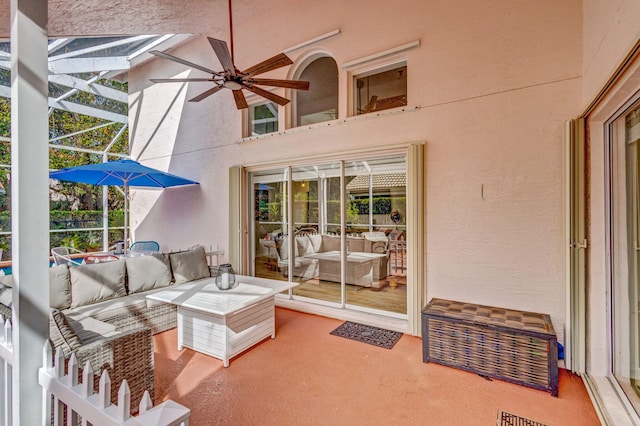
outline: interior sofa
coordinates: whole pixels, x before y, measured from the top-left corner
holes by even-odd
[[[315,253],[339,252],[341,247],[340,236],[320,234],[313,232],[305,232],[296,234],[294,243],[295,254],[293,276],[305,280],[317,277],[322,281],[340,282],[339,262],[331,262],[322,259],[312,258]],[[375,253],[385,255],[372,259],[372,279],[363,279],[362,275],[370,273],[368,269],[355,266],[351,267],[346,280],[347,284],[378,288],[381,286],[380,281],[389,275],[389,261],[388,238],[382,233],[364,233],[364,236],[346,236],[347,249],[351,253]],[[289,260],[289,247],[288,236],[280,236],[276,241],[276,253],[278,266],[283,275],[288,276]]]
[[[132,398],[132,409],[137,410],[137,404],[146,389],[154,398],[153,347],[152,335],[176,327],[176,306],[146,299],[148,294],[164,290],[170,286],[210,277],[211,273],[203,247],[197,247],[187,251],[172,253],[130,257],[109,262],[74,266],[60,265],[50,268],[50,340],[54,349],[61,348],[67,360],[74,352],[82,369],[89,360],[97,376],[104,369],[108,370],[112,383],[112,399],[115,403],[120,382],[127,378]],[[6,317],[11,317],[11,276],[5,276],[0,282],[0,312]]]

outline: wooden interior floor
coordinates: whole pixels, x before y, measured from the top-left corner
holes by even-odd
[[[406,261],[405,266],[397,270],[392,267],[390,269],[391,274],[375,283],[377,287],[364,287],[346,284],[346,303],[373,309],[403,314],[407,313]],[[301,297],[336,303],[340,303],[341,293],[341,287],[339,283],[319,280],[317,276],[300,282],[298,277],[294,277],[294,281],[300,284],[293,289],[293,295]],[[255,275],[264,278],[283,280],[288,278],[271,265],[267,257],[257,257],[255,264]]]
[[[475,374],[435,364],[422,362],[422,340],[418,337],[404,335],[390,351],[328,334],[343,321],[277,308],[276,313],[276,338],[266,340],[232,359],[228,368],[224,368],[220,360],[187,349],[177,350],[177,329],[154,335],[155,353],[155,381],[156,403],[172,399],[192,409],[191,425],[418,425],[495,425],[498,409],[549,425],[600,425],[581,379],[565,370],[560,370],[558,399],[548,393],[498,380],[489,381]]]

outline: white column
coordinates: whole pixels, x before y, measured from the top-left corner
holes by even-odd
[[[108,191],[108,186],[102,186],[102,198],[103,234],[103,251],[107,252],[109,248],[109,226]],[[107,162],[108,158],[106,152],[103,155],[103,162]]]
[[[38,384],[37,371],[42,362],[42,348],[48,335],[49,283],[48,266],[49,238],[48,156],[47,51],[48,0],[11,0],[11,73],[12,77],[11,106],[12,220],[12,249],[14,282],[13,301],[14,353],[13,384],[13,425],[42,425],[41,389]]]

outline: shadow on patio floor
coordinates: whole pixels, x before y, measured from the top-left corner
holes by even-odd
[[[559,380],[559,398],[552,397],[549,393],[497,380],[488,381],[477,375],[432,363],[422,363],[422,343],[420,338],[406,335],[390,350],[329,335],[342,321],[277,308],[276,313],[276,340],[268,339],[232,359],[228,368],[223,368],[222,361],[187,349],[177,351],[177,329],[155,335],[156,403],[170,398],[191,408],[191,425],[375,425],[379,424],[408,425],[422,424],[437,425],[495,425],[499,409],[549,425],[600,425],[599,421],[580,378],[561,369]]]

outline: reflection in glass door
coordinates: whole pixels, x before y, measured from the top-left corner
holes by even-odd
[[[404,154],[390,157],[359,159],[346,162],[344,180],[346,231],[346,282],[345,303],[356,309],[380,310],[406,315],[406,162]]]
[[[396,154],[376,157],[314,163],[250,172],[249,176],[253,192],[252,204],[255,218],[250,239],[253,243],[253,271],[256,276],[291,281],[299,284],[290,291],[293,299],[341,308],[402,317],[407,314],[406,197],[406,154]]]
[[[613,341],[613,373],[618,383],[637,412],[640,411],[640,321],[639,309],[640,299],[640,174],[639,170],[640,142],[640,107],[637,105],[612,124],[611,130],[611,143],[610,147],[611,167],[611,242],[612,250],[611,269],[612,273]]]
[[[286,275],[279,271],[288,269],[288,247],[281,237],[287,233],[288,173],[288,168],[281,168],[251,173],[253,215],[254,219],[252,230],[253,254],[253,274],[258,277],[283,280],[287,280]]]
[[[328,224],[326,220],[340,221],[340,162],[304,166],[292,167],[292,196],[293,226],[295,237],[296,265],[292,280],[300,284],[292,290],[294,297],[313,300],[320,303],[329,303],[335,306],[340,306],[342,300],[340,278],[340,236],[335,234],[335,223]]]

